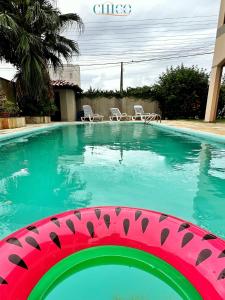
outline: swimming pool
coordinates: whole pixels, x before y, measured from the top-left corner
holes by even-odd
[[[67,210],[81,207],[107,205],[118,205],[140,207],[164,212],[187,220],[206,228],[221,237],[225,237],[225,145],[208,142],[197,138],[163,130],[142,124],[132,123],[68,125],[27,137],[21,137],[1,144],[0,151],[0,236],[3,237],[15,230],[44,217]]]

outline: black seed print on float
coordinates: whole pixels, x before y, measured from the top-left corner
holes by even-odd
[[[224,258],[225,256],[225,250],[223,250],[218,257],[219,258]]]
[[[27,229],[28,230],[33,232],[37,234],[39,234],[39,233],[38,229],[34,226],[30,225],[32,226],[28,226]]]
[[[57,227],[60,227],[60,223],[58,219],[55,217],[54,217],[50,219]]]
[[[27,269],[28,269],[27,265],[26,264],[18,255],[14,254],[13,254],[8,257],[8,258],[10,262],[22,268]]]
[[[182,245],[181,246],[182,248],[188,244],[194,237],[195,236],[191,233],[189,232],[185,234],[182,240]]]
[[[66,222],[66,224],[73,234],[75,234],[75,227],[73,222],[71,221],[73,220],[68,219]]]
[[[218,238],[214,235],[212,234],[206,234],[203,238],[203,240],[209,240],[216,239]]]
[[[223,269],[221,273],[219,275],[217,279],[218,280],[220,280],[225,279],[225,269]]]
[[[28,237],[25,238],[25,241],[30,245],[38,250],[41,250],[40,246],[37,242],[33,237],[28,236]]]
[[[168,228],[164,228],[161,233],[161,245],[163,245],[167,239],[169,235],[169,231],[170,232]]]
[[[12,237],[8,239],[7,238],[6,242],[17,246],[20,247],[22,247],[22,245],[18,239],[14,237]]]
[[[116,208],[115,209],[116,214],[118,217],[121,211],[121,208],[120,207],[118,207]]]
[[[104,221],[108,229],[109,229],[110,225],[110,216],[106,214],[105,216],[104,214]]]
[[[206,249],[202,250],[199,254],[196,262],[196,266],[197,266],[202,263],[202,262],[206,260],[212,255],[212,251],[208,249]]]
[[[76,217],[80,220],[81,220],[81,212],[79,211],[75,211],[74,213]]]
[[[51,232],[50,235],[50,237],[53,242],[57,247],[61,249],[61,244],[58,236],[55,232]]]
[[[187,223],[182,223],[184,224],[181,224],[178,230],[178,232],[180,232],[184,230],[189,228],[191,226]]]
[[[147,228],[149,223],[149,219],[148,218],[144,218],[142,221],[142,231],[144,234]]]
[[[0,284],[8,284],[8,283],[5,279],[0,276]]]
[[[96,210],[95,208],[95,213],[97,218],[100,219],[101,214],[101,210],[97,208]]]
[[[136,211],[135,214],[135,221],[137,221],[142,214],[142,211]]]
[[[124,219],[123,224],[125,235],[127,235],[129,230],[130,224],[130,223],[129,219]]]
[[[159,222],[161,222],[168,218],[168,215],[166,214],[161,214],[160,219],[159,217]]]
[[[87,224],[87,228],[89,233],[92,238],[94,238],[94,226],[92,222],[88,222]]]

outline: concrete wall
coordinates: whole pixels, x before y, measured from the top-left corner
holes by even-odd
[[[83,105],[90,105],[92,108],[94,113],[96,113],[100,114],[104,116],[106,120],[109,118],[110,114],[110,108],[115,107],[119,108],[121,112],[122,113],[126,113],[129,115],[134,115],[134,111],[133,106],[136,105],[142,105],[146,113],[160,113],[158,102],[144,99],[140,99],[128,97],[125,97],[121,99],[118,99],[114,97],[110,98],[102,97],[93,98],[83,97],[82,98],[77,100],[77,111],[81,111]]]
[[[63,80],[74,83],[75,84],[79,86],[80,86],[80,68],[78,65],[68,64],[67,65],[63,65],[63,68],[59,68],[56,73],[52,67],[49,68],[49,72],[51,80]]]
[[[61,119],[63,121],[67,121],[71,122],[76,120],[76,103],[75,94],[73,90],[65,89],[66,90],[61,90],[59,91],[60,95],[60,101]]]
[[[219,17],[218,22],[217,37],[215,47],[213,62],[213,66],[224,65],[225,61],[225,45],[224,47],[225,39],[225,0],[221,0],[221,3]]]
[[[219,16],[218,23],[217,36],[215,46],[213,61],[211,74],[210,81],[207,104],[206,108],[205,119],[206,122],[215,122],[217,114],[218,102],[222,75],[223,67],[225,64],[225,0],[221,0],[221,3]]]

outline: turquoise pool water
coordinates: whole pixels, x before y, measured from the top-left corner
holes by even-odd
[[[52,290],[46,298],[46,300],[60,300],[65,299],[66,291],[74,291],[74,298],[72,297],[69,299],[84,300],[152,300],[164,300],[162,299],[171,300],[182,300],[181,296],[165,283],[156,277],[148,273],[136,268],[126,266],[106,265],[104,266],[100,266],[92,267],[74,274],[63,281]],[[118,273],[120,275],[118,281]]]
[[[225,238],[225,145],[215,144],[188,136],[167,132],[154,127],[141,124],[114,124],[94,124],[65,126],[28,137],[24,137],[2,144],[0,148],[0,236],[3,237],[15,230],[44,217],[67,210],[81,207],[107,205],[122,205],[140,207],[165,212],[195,223]]]

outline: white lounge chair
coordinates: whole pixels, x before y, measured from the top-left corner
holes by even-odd
[[[141,121],[145,121],[160,120],[161,122],[161,116],[159,114],[153,113],[145,113],[143,107],[140,105],[134,105],[134,108],[135,114],[132,118],[132,120],[135,120],[140,119]]]
[[[98,114],[94,114],[90,105],[83,105],[84,116],[82,117],[81,118],[82,122],[86,121],[84,120],[89,120],[90,122],[97,121],[103,121],[104,117],[104,116]]]
[[[117,108],[110,108],[111,116],[109,117],[110,119],[110,121],[117,120],[115,121],[127,120],[131,120],[132,117],[130,116],[125,113],[121,113],[119,109]]]

